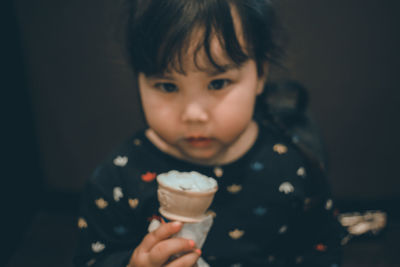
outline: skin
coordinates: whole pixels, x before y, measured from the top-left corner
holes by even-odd
[[[193,62],[193,55],[189,54],[185,62],[186,73],[182,74],[174,71],[154,76],[147,76],[142,73],[139,74],[139,87],[143,109],[149,128],[145,134],[153,144],[166,153],[178,158],[203,165],[219,165],[231,162],[237,159],[250,149],[258,136],[258,126],[252,119],[256,98],[262,91],[267,76],[259,77],[255,60],[248,60],[239,66],[233,65],[231,61],[226,57],[216,37],[211,49],[219,63],[227,67],[227,71],[219,72],[209,63],[203,51],[197,54],[197,60],[200,70]]]
[[[201,254],[200,250],[196,248],[194,242],[190,240],[182,238],[169,238],[174,234],[178,233],[182,227],[182,223],[178,222],[172,222],[170,223],[162,224],[158,229],[146,235],[142,242],[140,244],[134,251],[130,260],[128,267],[161,267],[159,266],[176,267],[193,266],[197,261]],[[168,258],[179,253],[185,253],[184,255],[172,261],[168,262]]]

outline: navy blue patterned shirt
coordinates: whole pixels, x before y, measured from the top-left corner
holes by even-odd
[[[83,195],[78,223],[81,237],[75,260],[76,266],[99,266],[126,267],[133,251],[147,233],[148,224],[158,213],[157,189],[156,176],[171,170],[186,171],[196,171],[216,179],[219,187],[209,211],[214,217],[214,222],[202,250],[202,257],[212,266],[324,266],[335,267],[340,266],[341,242],[346,239],[346,233],[336,219],[334,206],[325,177],[312,169],[299,149],[278,134],[269,126],[260,126],[259,135],[253,147],[242,157],[236,161],[222,166],[205,166],[193,164],[173,157],[160,151],[145,137],[144,132],[136,134],[126,142],[107,160],[96,169],[88,182]]]

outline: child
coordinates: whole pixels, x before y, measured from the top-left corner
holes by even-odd
[[[81,216],[78,222],[81,238],[76,259],[77,266],[126,266],[130,267],[151,266],[194,266],[200,255],[212,266],[340,266],[340,243],[344,233],[333,214],[333,205],[322,173],[311,157],[287,138],[269,111],[261,98],[270,92],[267,85],[270,65],[278,62],[280,50],[276,43],[275,18],[271,3],[266,0],[142,0],[134,2],[129,27],[131,61],[137,77],[142,107],[148,127],[145,131],[136,134],[124,144],[106,161],[98,167],[89,181],[82,198]],[[152,233],[146,232],[150,220],[158,217],[158,208],[156,175],[170,170],[195,171],[218,179],[219,189],[210,208],[215,221],[201,252],[191,240],[170,237],[181,229],[183,223],[175,222],[164,223]],[[175,254],[184,255],[172,261],[167,261]]]

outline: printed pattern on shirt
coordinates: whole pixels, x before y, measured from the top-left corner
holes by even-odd
[[[203,249],[203,257],[212,262],[225,261],[228,254],[232,259],[230,266],[252,266],[245,261],[256,260],[266,265],[290,259],[284,259],[269,248],[274,247],[270,240],[277,242],[276,247],[285,246],[284,240],[290,240],[290,234],[303,227],[289,224],[285,214],[294,211],[306,214],[315,207],[324,207],[320,212],[328,212],[333,210],[333,200],[327,197],[322,205],[315,205],[313,196],[308,196],[305,189],[308,173],[303,159],[293,151],[289,145],[279,140],[271,142],[266,138],[249,160],[237,165],[213,166],[196,170],[196,166],[188,163],[184,169],[180,169],[183,165],[181,161],[176,160],[176,166],[158,167],[174,161],[170,158],[164,159],[165,154],[149,154],[150,146],[142,136],[133,138],[127,153],[118,153],[110,162],[98,169],[94,179],[102,175],[106,169],[115,168],[115,177],[108,177],[115,180],[110,187],[100,184],[102,193],[96,193],[88,206],[88,213],[79,217],[77,225],[85,237],[86,250],[91,252],[84,261],[87,266],[94,265],[99,255],[118,246],[117,239],[129,245],[141,240],[129,240],[135,232],[137,236],[141,236],[147,231],[150,221],[155,218],[163,222],[163,218],[156,215],[158,211],[156,178],[157,174],[174,169],[185,171],[195,170],[216,178],[219,186],[214,203],[206,213],[213,216],[214,223]],[[295,248],[291,244],[287,244],[288,253],[292,255],[291,262],[302,265],[307,258],[303,255],[295,255]],[[309,249],[321,253],[328,253],[331,246],[323,242],[319,242]],[[263,251],[250,260],[247,256],[256,251]],[[345,244],[349,238],[345,235],[337,243]],[[91,213],[100,218],[88,221],[87,218],[92,218]],[[297,222],[306,225],[309,221],[302,219]],[[258,248],[253,251],[245,251],[250,247]],[[223,201],[228,196],[233,202]],[[230,251],[231,247],[237,249],[234,254]],[[286,166],[276,171],[279,166]],[[304,230],[310,228],[307,224]],[[95,206],[96,211],[90,209]],[[305,250],[302,246],[298,250]],[[332,267],[337,262],[332,262]],[[244,261],[238,260],[248,258]],[[132,248],[127,246],[127,250]]]

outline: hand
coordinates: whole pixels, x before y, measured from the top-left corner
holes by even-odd
[[[131,257],[129,265],[126,267],[158,267],[162,266],[175,267],[189,267],[195,265],[201,253],[201,249],[196,249],[194,241],[182,238],[169,238],[174,234],[178,233],[182,227],[182,223],[178,222],[170,222],[172,223],[161,224],[159,228],[147,234],[139,245],[134,251]],[[184,253],[183,255],[169,262],[168,261],[172,255]]]

